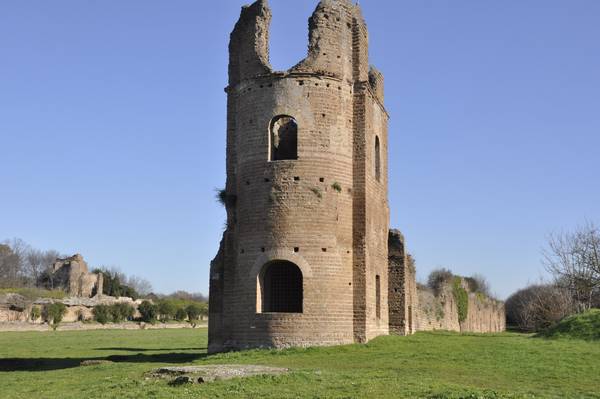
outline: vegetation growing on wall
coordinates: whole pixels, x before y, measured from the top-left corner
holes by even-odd
[[[469,300],[468,293],[462,286],[462,280],[459,276],[455,277],[454,276],[452,289],[453,295],[456,301],[458,311],[459,321],[461,323],[465,321],[467,317],[468,313],[468,304]]]

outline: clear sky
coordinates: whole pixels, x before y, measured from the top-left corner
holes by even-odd
[[[124,272],[148,278],[160,293],[179,289],[208,292],[208,265],[217,250],[226,215],[215,200],[215,188],[224,187],[226,87],[228,37],[244,2],[237,0],[124,0],[118,1],[30,0],[0,2],[0,239],[18,237],[39,248],[82,253],[91,265],[119,266]],[[549,232],[572,228],[586,219],[600,221],[600,1],[594,0],[399,0],[361,0],[361,5],[370,30],[370,59],[386,76],[386,105],[390,114],[390,190],[391,224],[406,233],[409,251],[415,255],[420,279],[441,265],[461,274],[480,273],[488,277],[500,298],[543,275],[539,253]],[[269,0],[274,14],[271,32],[271,62],[276,69],[288,69],[306,55],[307,21],[317,0]]]

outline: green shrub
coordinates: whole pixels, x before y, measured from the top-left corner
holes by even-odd
[[[203,310],[201,306],[197,304],[190,304],[185,308],[188,318],[189,322],[194,322],[198,320],[201,315],[203,314]]]
[[[111,313],[108,305],[96,305],[93,310],[94,320],[103,325],[107,323],[111,320]]]
[[[459,321],[461,323],[465,321],[468,315],[468,299],[469,301],[468,292],[462,287],[462,279],[459,277],[454,277],[453,284],[453,295],[456,301],[457,305]]]
[[[158,304],[158,313],[160,317],[161,321],[167,321],[172,319],[176,316],[177,307],[172,301],[168,300],[161,300]]]
[[[178,308],[175,315],[175,319],[178,321],[183,321],[186,319],[187,315],[187,313],[185,309],[181,307],[179,308]]]
[[[109,311],[111,318],[112,322],[119,323],[132,319],[135,311],[133,307],[126,303],[117,303],[109,306]]]
[[[586,312],[567,317],[555,325],[539,335],[540,336],[550,338],[571,338],[589,340],[600,340],[600,309],[593,309]]]
[[[148,301],[144,301],[139,305],[138,310],[141,316],[142,321],[154,324],[156,321],[158,314],[158,306]]]
[[[34,306],[31,308],[30,317],[32,321],[34,321],[38,320],[41,316],[41,311],[39,307],[38,306]]]
[[[55,331],[66,313],[67,307],[62,303],[51,303],[53,304],[48,304],[44,306],[44,313],[43,311],[44,320],[50,324]]]
[[[332,188],[339,193],[341,193],[342,189],[342,187],[340,183],[339,182],[335,182],[332,184]]]

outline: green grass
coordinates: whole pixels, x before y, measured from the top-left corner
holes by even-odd
[[[206,329],[182,329],[178,330],[108,330],[77,332],[45,332],[0,333],[0,398],[328,398],[600,398],[600,344],[581,340],[544,340],[525,335],[509,333],[489,335],[442,333],[420,333],[410,337],[381,337],[366,345],[352,345],[330,348],[294,349],[279,351],[255,351],[206,356]],[[146,380],[143,373],[165,364],[208,364],[212,363],[257,364],[288,367],[292,370],[289,375],[225,381],[202,385],[171,387],[164,381]],[[84,367],[78,367],[81,360],[104,359],[115,363]]]
[[[600,309],[593,309],[584,313],[571,316],[566,318],[542,334],[541,336],[549,338],[572,338],[590,340],[600,340]]]
[[[30,300],[35,300],[41,298],[62,299],[66,297],[66,293],[61,290],[48,290],[36,288],[5,288],[0,290],[0,294],[15,293],[21,295]]]

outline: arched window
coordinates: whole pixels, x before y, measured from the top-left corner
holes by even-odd
[[[264,265],[260,278],[261,300],[261,312],[266,313],[274,312],[283,313],[303,313],[303,278],[301,270],[293,263],[286,261],[274,261]]]
[[[375,151],[374,155],[375,167],[375,176],[377,181],[380,181],[381,171],[381,164],[380,143],[379,138],[377,135],[375,138]]]
[[[297,153],[298,131],[298,126],[296,121],[293,117],[284,115],[273,117],[270,127],[270,161],[287,160],[296,160],[298,157]]]

